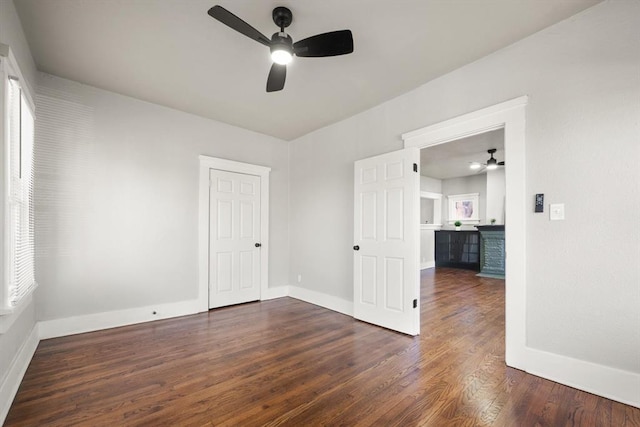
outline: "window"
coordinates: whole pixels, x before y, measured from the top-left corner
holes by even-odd
[[[5,309],[10,309],[18,304],[22,298],[31,292],[36,287],[34,268],[35,251],[34,242],[33,167],[34,137],[34,114],[32,104],[25,87],[21,83],[20,75],[10,56],[2,57],[2,72],[4,88],[4,148],[6,173],[4,175],[5,228],[3,233],[5,242],[5,267],[3,304]]]

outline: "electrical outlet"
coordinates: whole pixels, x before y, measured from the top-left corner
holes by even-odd
[[[297,282],[300,283],[301,283],[302,279],[302,276],[299,274],[297,277]]]

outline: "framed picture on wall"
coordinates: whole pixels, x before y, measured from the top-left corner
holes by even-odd
[[[465,224],[476,224],[480,222],[479,215],[479,193],[470,193],[468,194],[451,195],[447,196],[448,200],[448,223],[454,223],[455,221],[459,221]]]

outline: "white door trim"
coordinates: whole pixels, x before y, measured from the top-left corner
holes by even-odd
[[[526,209],[531,206],[531,200],[527,200],[525,181],[525,108],[528,101],[528,96],[523,96],[401,135],[406,147],[425,148],[496,129],[505,128],[505,161],[508,166],[505,170],[506,174],[506,216],[508,223],[506,238],[506,251],[509,255],[506,259],[506,328],[505,359],[508,366],[526,370]]]
[[[213,169],[259,176],[261,180],[260,205],[260,220],[261,224],[260,239],[261,246],[260,257],[261,266],[260,277],[260,300],[264,299],[267,294],[268,285],[269,217],[269,175],[272,168],[201,155],[199,155],[199,209],[198,232],[199,249],[198,253],[199,265],[198,305],[201,312],[209,310],[209,217],[209,170]]]

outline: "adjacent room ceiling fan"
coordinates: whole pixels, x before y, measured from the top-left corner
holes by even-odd
[[[292,60],[293,55],[301,57],[324,57],[348,54],[353,52],[353,38],[350,30],[343,30],[324,33],[309,37],[294,43],[291,37],[283,30],[292,23],[292,13],[287,7],[276,7],[272,13],[273,22],[280,28],[279,32],[274,33],[270,39],[244,21],[221,6],[217,5],[207,11],[210,16],[242,34],[270,48],[272,58],[274,62],[268,76],[266,88],[267,92],[279,91],[283,89],[286,77],[286,64]]]
[[[502,161],[498,162],[493,156],[498,150],[494,148],[486,151],[490,154],[490,157],[486,163],[472,162],[470,164],[470,169],[478,170],[478,174],[479,173],[485,170],[494,170],[498,168],[498,166],[504,166],[506,162]]]

